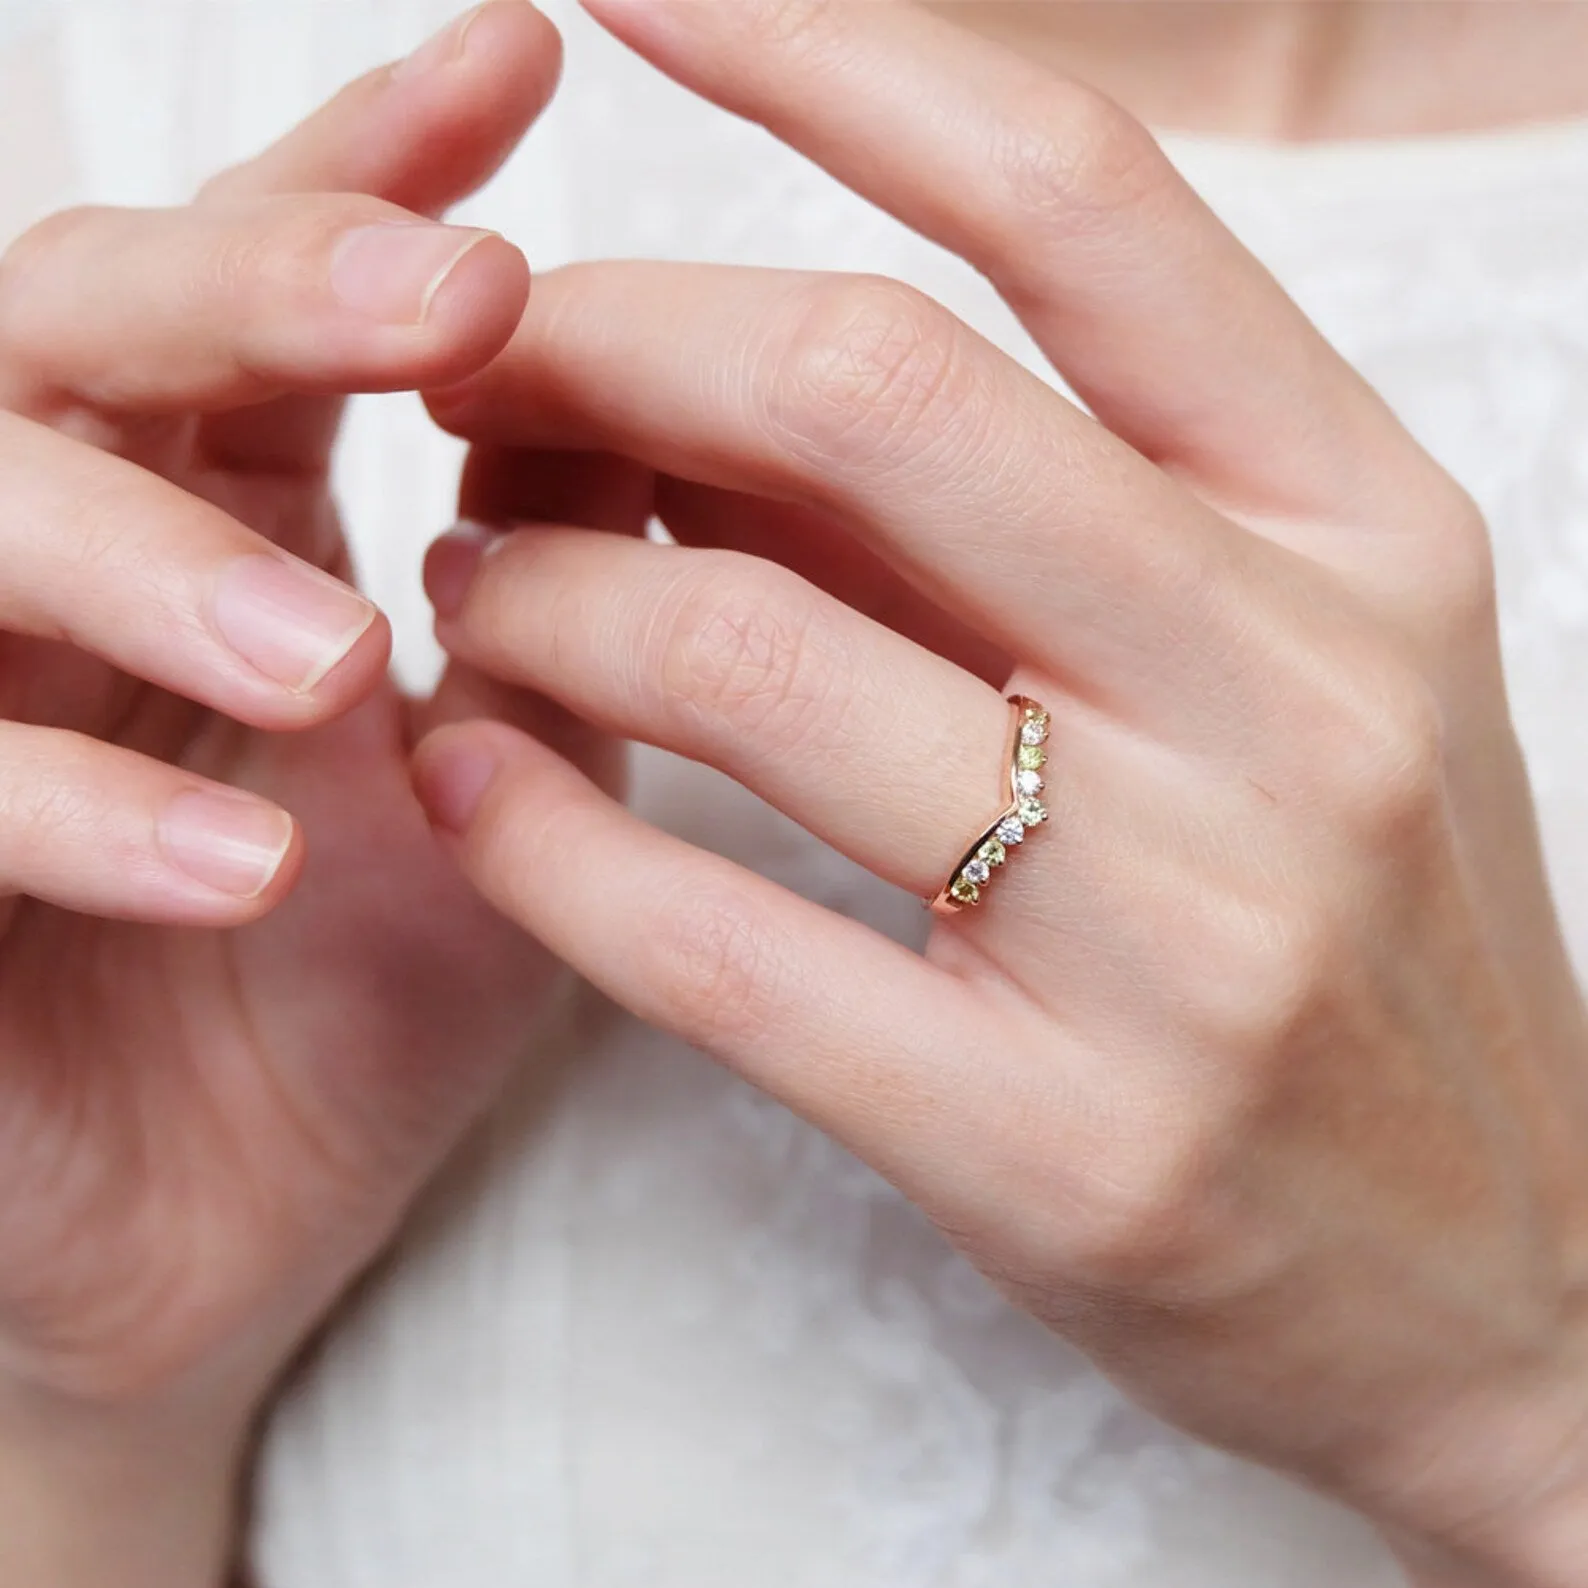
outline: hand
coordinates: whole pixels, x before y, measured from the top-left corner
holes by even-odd
[[[407,752],[420,729],[486,694],[457,674],[442,699],[411,708],[385,679],[386,623],[352,587],[326,475],[341,393],[460,379],[501,349],[523,309],[528,279],[521,255],[494,234],[432,225],[425,218],[482,182],[550,95],[559,63],[556,34],[528,4],[504,0],[449,30],[405,65],[366,76],[257,160],[216,180],[193,207],[156,214],[103,210],[57,216],[15,245],[0,268],[0,719],[0,1407],[0,1580],[17,1588],[214,1581],[237,1451],[257,1399],[323,1309],[387,1236],[414,1190],[523,1049],[551,964],[481,903],[438,847],[407,780]]]
[[[929,301],[890,281],[667,265],[584,265],[543,280],[511,347],[485,372],[432,397],[445,425],[488,446],[612,449],[662,473],[656,502],[681,547],[535,524],[495,543],[443,541],[429,570],[444,642],[458,659],[553,696],[590,721],[718,766],[887,879],[930,896],[1004,802],[1009,690],[1050,707],[1040,822],[988,861],[981,902],[935,927],[923,958],[636,820],[543,746],[503,724],[451,725],[421,745],[415,769],[426,804],[487,896],[619,1001],[697,1044],[840,1139],[916,1199],[985,1271],[1157,1411],[1203,1437],[1297,1473],[1374,1515],[1429,1582],[1574,1584],[1588,1552],[1584,1266],[1588,1250],[1588,1032],[1549,901],[1501,680],[1487,534],[1473,507],[1182,183],[1143,130],[1110,104],[903,6],[587,0],[600,19],[683,83],[751,117],[988,274],[1102,423],[1095,423]]]

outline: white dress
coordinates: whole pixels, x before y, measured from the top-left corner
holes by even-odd
[[[586,995],[572,1001],[560,1040],[578,1059],[552,1098],[526,1084],[459,1153],[394,1257],[361,1292],[277,1411],[263,1450],[253,1553],[262,1588],[1384,1588],[1400,1579],[1366,1527],[1282,1480],[1196,1446],[1134,1410],[1075,1353],[1002,1304],[897,1195],[834,1146],[689,1051]],[[1579,965],[1588,964],[1588,162],[1587,125],[1529,132],[1298,150],[1174,138],[1170,149],[1188,174],[1486,507],[1497,539],[1509,682],[1540,801],[1550,863]],[[449,9],[433,0],[0,0],[0,230],[68,201],[175,202],[212,166],[256,145],[344,78],[406,48]],[[561,3],[570,49],[565,93],[528,148],[467,212],[509,232],[541,265],[580,255],[639,254],[864,269],[909,278],[1034,367],[1036,354],[981,280],[754,131],[668,86]],[[367,578],[398,624],[411,677],[434,665],[417,574],[420,546],[447,522],[458,449],[430,431],[411,397],[358,404],[340,475]],[[642,751],[636,799],[644,813],[898,936],[919,939],[922,912],[714,774]]]

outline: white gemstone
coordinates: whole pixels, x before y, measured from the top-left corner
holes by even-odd
[[[978,885],[985,883],[989,880],[991,873],[991,868],[986,862],[979,859],[972,859],[963,868],[963,876],[971,882]]]
[[[1017,845],[1024,840],[1024,824],[1017,816],[1011,816],[1001,821],[996,830],[996,836],[1006,845]]]
[[[1020,794],[1026,796],[1032,796],[1041,792],[1044,786],[1044,781],[1041,775],[1035,770],[1026,769],[1018,771],[1015,777],[1015,787]]]
[[[1026,720],[1022,725],[1020,733],[1020,739],[1023,744],[1033,746],[1043,744],[1049,732],[1045,721]]]

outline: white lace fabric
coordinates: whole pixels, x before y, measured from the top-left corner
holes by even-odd
[[[1387,1588],[1400,1578],[1362,1524],[1273,1476],[1198,1447],[1131,1408],[1081,1357],[1002,1304],[893,1191],[820,1136],[674,1042],[584,993],[569,1000],[556,1044],[567,1062],[550,1086],[544,1054],[463,1152],[278,1409],[263,1452],[253,1552],[262,1588]],[[1173,138],[1170,151],[1201,189],[1481,503],[1496,536],[1509,686],[1536,787],[1552,874],[1579,966],[1588,958],[1588,307],[1588,125],[1541,131],[1297,151]],[[346,77],[408,47],[449,10],[429,0],[8,0],[0,35],[0,230],[68,201],[177,202],[213,166],[258,144]],[[885,272],[914,282],[1034,368],[1038,355],[982,281],[768,139],[665,84],[562,3],[551,7],[571,39],[564,93],[529,146],[467,211],[513,235],[539,265],[587,255],[653,255]],[[339,470],[363,569],[397,623],[411,677],[434,666],[417,574],[420,549],[447,522],[459,449],[431,431],[411,398],[357,404]],[[636,802],[644,814],[900,938],[919,940],[922,913],[716,774],[642,752]]]

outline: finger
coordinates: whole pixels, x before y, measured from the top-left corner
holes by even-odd
[[[1383,489],[1395,477],[1424,481],[1430,465],[1363,380],[1332,350],[1266,271],[1210,212],[1139,124],[1105,97],[910,5],[764,0],[702,6],[690,0],[585,0],[589,10],[640,53],[696,91],[764,125],[863,195],[973,263],[993,281],[1067,379],[1103,422],[1148,456],[1192,475],[1218,498],[1256,513],[1321,512],[1371,523],[1386,519]]]
[[[674,538],[682,544],[733,550],[783,565],[843,602],[1001,689],[1013,670],[1010,656],[951,613],[924,597],[878,555],[829,515],[793,504],[668,478],[658,482],[658,516]],[[547,520],[570,522],[559,514],[546,514]]]
[[[1134,720],[1196,730],[1198,711],[1227,712],[1229,691],[1255,624],[1298,622],[1284,591],[1289,558],[1221,517],[931,301],[891,281],[716,267],[625,263],[568,267],[544,276],[510,347],[480,375],[428,399],[442,424],[469,437],[507,444],[602,448],[635,457],[666,474],[791,501],[838,517],[929,598],[1026,665],[1062,675]],[[1172,680],[1163,669],[1166,635],[1181,639]],[[659,315],[670,328],[666,340],[653,334]]]
[[[201,196],[206,203],[289,193],[339,192],[371,194],[420,213],[438,214],[482,185],[494,173],[550,99],[561,68],[561,41],[554,26],[526,0],[490,0],[448,24],[401,63],[382,67],[357,80],[262,154],[211,179]]]
[[[1131,1012],[1144,965],[1163,970],[1155,922],[1191,922],[1194,952],[1184,985],[1203,984],[1243,946],[1285,939],[1253,878],[1272,879],[1289,836],[1273,825],[1274,808],[1301,811],[1321,799],[1361,799],[1361,749],[1344,745],[1324,789],[1312,764],[1300,776],[1249,757],[1242,775],[1191,762],[1109,722],[1038,678],[1016,680],[1050,710],[1046,723],[1020,716],[1018,769],[1037,778],[1009,829],[998,817],[1011,801],[1010,708],[985,685],[834,602],[778,567],[752,568],[747,558],[538,526],[497,541],[480,560],[459,614],[441,625],[447,641],[515,677],[531,677],[593,719],[721,768],[867,867],[923,897],[959,876],[979,894],[927,944],[933,963],[971,981],[988,976],[1061,1024],[1080,1043],[1110,1052],[1113,1073],[1133,1076],[1135,1097],[1164,1094],[1162,1003],[1140,1020]],[[506,864],[517,842],[567,843],[576,860],[599,836],[546,812],[547,830],[509,835],[496,858]],[[1345,853],[1334,829],[1310,840],[1325,868]],[[568,894],[549,876],[547,910],[565,909]],[[598,907],[620,914],[629,897],[608,892]],[[1164,981],[1178,1009],[1178,970]],[[1252,992],[1244,984],[1229,989],[1237,1004]]]
[[[323,721],[361,699],[383,675],[391,637],[385,621],[368,601],[345,584],[279,550],[220,510],[126,461],[14,416],[0,414],[0,568],[0,629],[69,642],[127,672],[259,727],[286,728]]]
[[[165,924],[222,927],[257,920],[285,896],[301,867],[302,842],[291,816],[271,803],[109,744],[62,730],[0,722],[0,893],[31,896],[47,903],[95,915]]]
[[[520,451],[476,448],[467,457],[459,497],[460,514],[479,536],[519,521],[550,520],[630,536],[642,536],[651,512],[653,480],[650,470],[610,454]],[[451,658],[433,698],[421,706],[417,718],[420,734],[450,722],[487,717],[514,724],[572,760],[612,793],[625,782],[624,749],[547,695],[501,679]],[[444,538],[426,559],[433,578],[446,582],[451,542]]]
[[[448,588],[439,588],[437,557],[427,570],[447,650],[485,672],[545,692],[594,725],[709,763],[731,775],[866,867],[921,896],[934,895],[969,845],[1012,801],[1007,762],[1011,709],[994,689],[951,663],[851,609],[777,565],[734,553],[670,547],[569,528],[541,526],[484,543],[477,537],[446,543]],[[1042,749],[1032,747],[1025,793],[1040,795]]]
[[[495,0],[460,18],[395,68],[383,68],[356,82],[263,154],[210,182],[200,202],[224,204],[289,193],[334,192],[369,194],[421,214],[437,215],[482,184],[497,169],[550,98],[560,69],[561,45],[555,29],[525,0]],[[291,398],[260,409],[209,419],[200,432],[207,454],[234,468],[290,472],[324,467],[338,425],[339,402]]]
[[[499,725],[467,724],[443,730],[419,747],[416,786],[438,828],[456,835],[464,869],[489,900],[602,990],[640,1017],[702,1048],[837,1138],[953,1227],[963,1214],[988,1143],[1013,1140],[1021,1111],[1060,1100],[1056,1114],[1080,1130],[1091,1106],[1079,1092],[1069,1100],[1060,1040],[1044,1030],[1041,1066],[1009,1062],[1008,1033],[988,1026],[976,992],[893,942],[641,821],[535,742]]]
[[[14,247],[0,266],[0,376],[11,389],[11,406],[39,413],[82,404],[107,412],[148,413],[237,408],[290,390],[332,392],[389,390],[467,374],[502,348],[521,315],[528,292],[528,268],[518,251],[491,232],[431,224],[382,201],[351,196],[307,196],[167,211],[81,210],[54,216]]]

